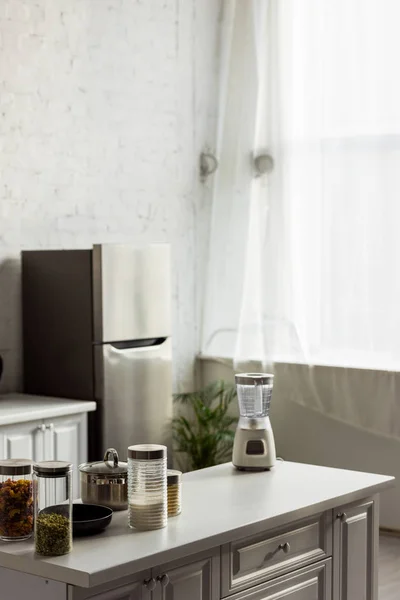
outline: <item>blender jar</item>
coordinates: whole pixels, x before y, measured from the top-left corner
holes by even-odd
[[[268,417],[273,387],[273,374],[247,373],[235,375],[235,380],[237,392],[240,413],[241,417],[252,419],[263,418]]]

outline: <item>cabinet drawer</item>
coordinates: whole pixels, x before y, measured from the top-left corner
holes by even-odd
[[[271,582],[256,586],[250,590],[238,593],[231,597],[234,600],[282,600],[286,598],[292,600],[332,600],[332,571],[331,558],[308,567],[275,579]]]
[[[332,511],[327,512],[293,523],[227,544],[222,547],[222,586],[223,596],[244,589],[332,555]]]

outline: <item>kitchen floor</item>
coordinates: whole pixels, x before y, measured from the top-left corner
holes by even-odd
[[[400,536],[388,535],[380,535],[380,541],[379,564],[379,600],[399,600],[400,596]]]

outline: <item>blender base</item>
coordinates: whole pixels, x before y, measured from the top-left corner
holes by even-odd
[[[274,438],[269,419],[267,417],[265,429],[245,429],[241,427],[237,428],[233,445],[232,460],[233,465],[239,470],[248,471],[266,471],[271,469],[276,463],[276,455]]]
[[[274,467],[249,467],[237,466],[232,463],[233,465],[237,470],[245,472],[245,471],[250,472],[260,472],[269,471]]]

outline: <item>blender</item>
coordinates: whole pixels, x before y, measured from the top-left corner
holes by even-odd
[[[269,411],[273,385],[273,375],[261,373],[244,373],[234,375],[240,412],[240,416],[234,439],[232,462],[235,467],[240,470],[255,471],[268,470],[275,465],[276,457],[274,438],[269,416]]]

